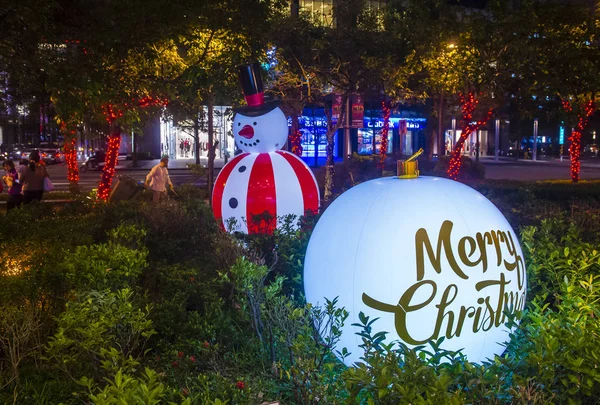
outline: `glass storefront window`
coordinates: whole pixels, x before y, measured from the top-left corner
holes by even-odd
[[[382,131],[383,130],[377,130],[375,134],[375,142],[376,152],[379,153],[381,147]],[[393,138],[393,132],[391,128],[388,132],[388,138],[387,151],[386,153],[388,154],[392,153],[393,146],[392,142]]]
[[[333,0],[301,0],[300,5],[301,9],[310,12],[311,15],[324,25],[327,26],[331,25],[333,20]]]
[[[362,128],[358,130],[358,154],[368,155],[375,153],[379,153],[381,146],[382,130],[380,129],[375,130],[368,128]],[[393,138],[393,133],[390,129],[388,132],[388,139],[387,154],[392,153],[393,146],[392,142]],[[372,139],[374,135],[375,139]],[[375,148],[374,150],[373,145]]]
[[[183,120],[176,123],[170,120],[166,120],[161,123],[160,130],[160,137],[161,143],[160,147],[161,155],[166,155],[173,159],[190,159],[195,158],[195,150],[194,129],[193,120]],[[216,153],[216,158],[223,158],[224,156],[233,154],[232,145],[228,138],[232,132],[232,111],[230,106],[214,106],[213,115],[213,132],[214,140],[219,142],[217,146]],[[199,156],[204,157],[208,156],[209,145],[208,141],[207,118],[208,109],[204,106],[204,110],[200,115],[199,141],[198,145],[199,151]]]
[[[362,128],[358,130],[358,142],[357,153],[363,155],[368,155],[373,153],[373,129],[366,129]]]
[[[405,155],[411,155],[415,152],[413,152],[412,137],[412,131],[407,131],[403,139],[404,141],[403,150]]]

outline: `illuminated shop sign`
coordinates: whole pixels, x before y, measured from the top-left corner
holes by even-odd
[[[405,120],[407,124],[407,130],[420,130],[425,128],[426,122],[426,118],[390,118],[390,126],[393,126],[393,128],[399,128],[401,120]],[[365,119],[365,128],[382,128],[384,124],[384,119]]]
[[[471,362],[480,362],[504,352],[503,343],[509,340],[508,316],[525,307],[526,279],[524,258],[516,234],[499,210],[481,194],[466,185],[446,179],[431,177],[403,180],[392,176],[368,181],[352,188],[336,199],[326,210],[315,227],[307,249],[304,271],[304,284],[307,302],[321,307],[327,299],[338,299],[337,305],[350,313],[342,329],[341,339],[334,349],[335,353],[345,347],[351,354],[343,360],[348,366],[360,360],[362,339],[355,334],[361,331],[357,325],[361,311],[372,320],[377,318],[370,333],[387,332],[385,344],[400,340],[411,348],[444,338],[441,349],[462,352]]]
[[[564,144],[565,132],[565,127],[561,125],[559,131],[559,144],[562,145]]]
[[[419,130],[424,129],[426,122],[426,118],[390,118],[390,127],[399,128],[401,119],[406,121],[408,130]],[[301,127],[308,128],[312,127],[317,128],[327,128],[327,120],[323,117],[317,117],[301,116],[299,119],[299,123]],[[380,118],[373,118],[365,117],[363,121],[364,123],[364,128],[383,128],[384,120]],[[288,119],[288,126],[291,126],[291,119]]]

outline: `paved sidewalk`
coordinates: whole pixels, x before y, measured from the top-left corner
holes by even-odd
[[[562,160],[555,157],[545,157],[547,156],[540,157],[536,160],[528,159],[515,159],[512,157],[505,157],[507,156],[500,157],[496,162],[493,156],[487,156],[485,157],[480,157],[481,164],[490,165],[496,164],[501,165],[510,165],[521,164],[525,165],[530,164],[543,164],[560,166],[561,165],[570,166],[570,159],[568,156],[564,156]],[[592,168],[600,168],[600,158],[591,158],[587,157],[580,160],[581,165]]]
[[[136,170],[147,171],[160,162],[160,159],[146,160],[138,160],[138,166],[133,168],[133,162],[130,160],[125,160],[124,156],[120,156],[116,168],[118,171]],[[169,159],[168,170],[187,170],[188,164],[195,164],[195,159]],[[215,168],[219,169],[223,167],[224,163],[223,159],[215,159]],[[208,162],[208,157],[200,157],[200,164],[207,168]],[[79,163],[80,167],[84,161],[80,161]]]

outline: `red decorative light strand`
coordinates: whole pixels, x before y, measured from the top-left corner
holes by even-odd
[[[67,164],[67,178],[69,182],[78,182],[80,179],[78,166],[77,162],[76,139],[72,138],[70,142],[66,142],[64,146],[65,159]]]
[[[114,125],[115,121],[123,116],[123,111],[115,107],[111,104],[105,104],[102,108],[106,120],[113,128],[111,135],[109,136],[104,168],[98,189],[98,198],[107,201],[109,197],[113,178],[115,173],[115,169],[118,159],[118,153],[121,142],[121,134],[119,125]],[[137,103],[138,107],[143,108],[158,106],[167,106],[169,102],[166,98],[153,97],[148,95],[140,99]],[[129,107],[129,103],[124,103],[124,107]]]
[[[118,153],[121,142],[120,126],[115,125],[111,134],[108,139],[107,154],[106,152],[105,163],[101,179],[98,189],[98,198],[107,201],[109,197],[111,189],[113,177],[114,177],[116,164],[118,159]]]
[[[473,118],[473,114],[479,102],[475,97],[473,93],[469,93],[468,98],[465,98],[461,93],[460,98],[460,102],[462,106],[462,119],[464,128],[459,139],[456,143],[452,151],[449,165],[447,171],[448,177],[454,180],[458,180],[461,164],[462,149],[464,142],[468,139],[470,135],[488,122],[492,115],[492,109],[489,110],[485,118],[474,123],[472,122]]]
[[[302,137],[302,133],[298,130],[297,129],[294,133],[289,136],[289,139],[291,147],[291,152],[297,156],[300,157],[302,156],[303,148],[301,142]]]
[[[121,110],[113,108],[113,105],[109,104],[103,106],[103,111],[106,121],[112,126],[112,131],[108,139],[107,152],[105,158],[105,163],[99,186],[98,187],[98,198],[102,200],[107,201],[109,197],[110,193],[116,165],[118,158],[118,151],[120,147],[121,141],[120,127],[113,124],[117,119],[123,116],[123,112]]]
[[[169,102],[166,98],[162,99],[148,95],[140,99],[138,103],[138,107],[144,108],[154,106],[167,106]]]
[[[571,166],[571,174],[572,182],[578,182],[580,177],[580,171],[581,167],[580,163],[581,145],[581,138],[583,130],[586,128],[589,122],[589,118],[593,113],[595,109],[594,100],[589,100],[583,107],[583,114],[578,116],[578,121],[569,138],[568,139],[571,143],[569,147]],[[563,99],[562,103],[563,109],[568,113],[573,111],[573,109],[569,102]]]
[[[67,128],[67,123],[64,121],[60,121],[60,131],[64,134],[65,142],[63,150],[65,156],[65,160],[67,165],[67,180],[72,183],[77,183],[80,179],[79,175],[79,171],[77,163],[76,146],[76,137],[77,131],[73,129],[69,130]],[[75,125],[69,125],[72,127]]]
[[[387,155],[388,145],[388,140],[389,128],[391,109],[388,102],[382,101],[383,120],[384,118],[383,125],[381,136],[379,153],[380,155],[377,165],[378,168],[383,169],[385,166],[385,159]]]

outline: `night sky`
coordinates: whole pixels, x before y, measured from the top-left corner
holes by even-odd
[[[483,8],[485,7],[488,1],[489,0],[449,0],[449,4],[456,5],[460,5],[468,7]]]

